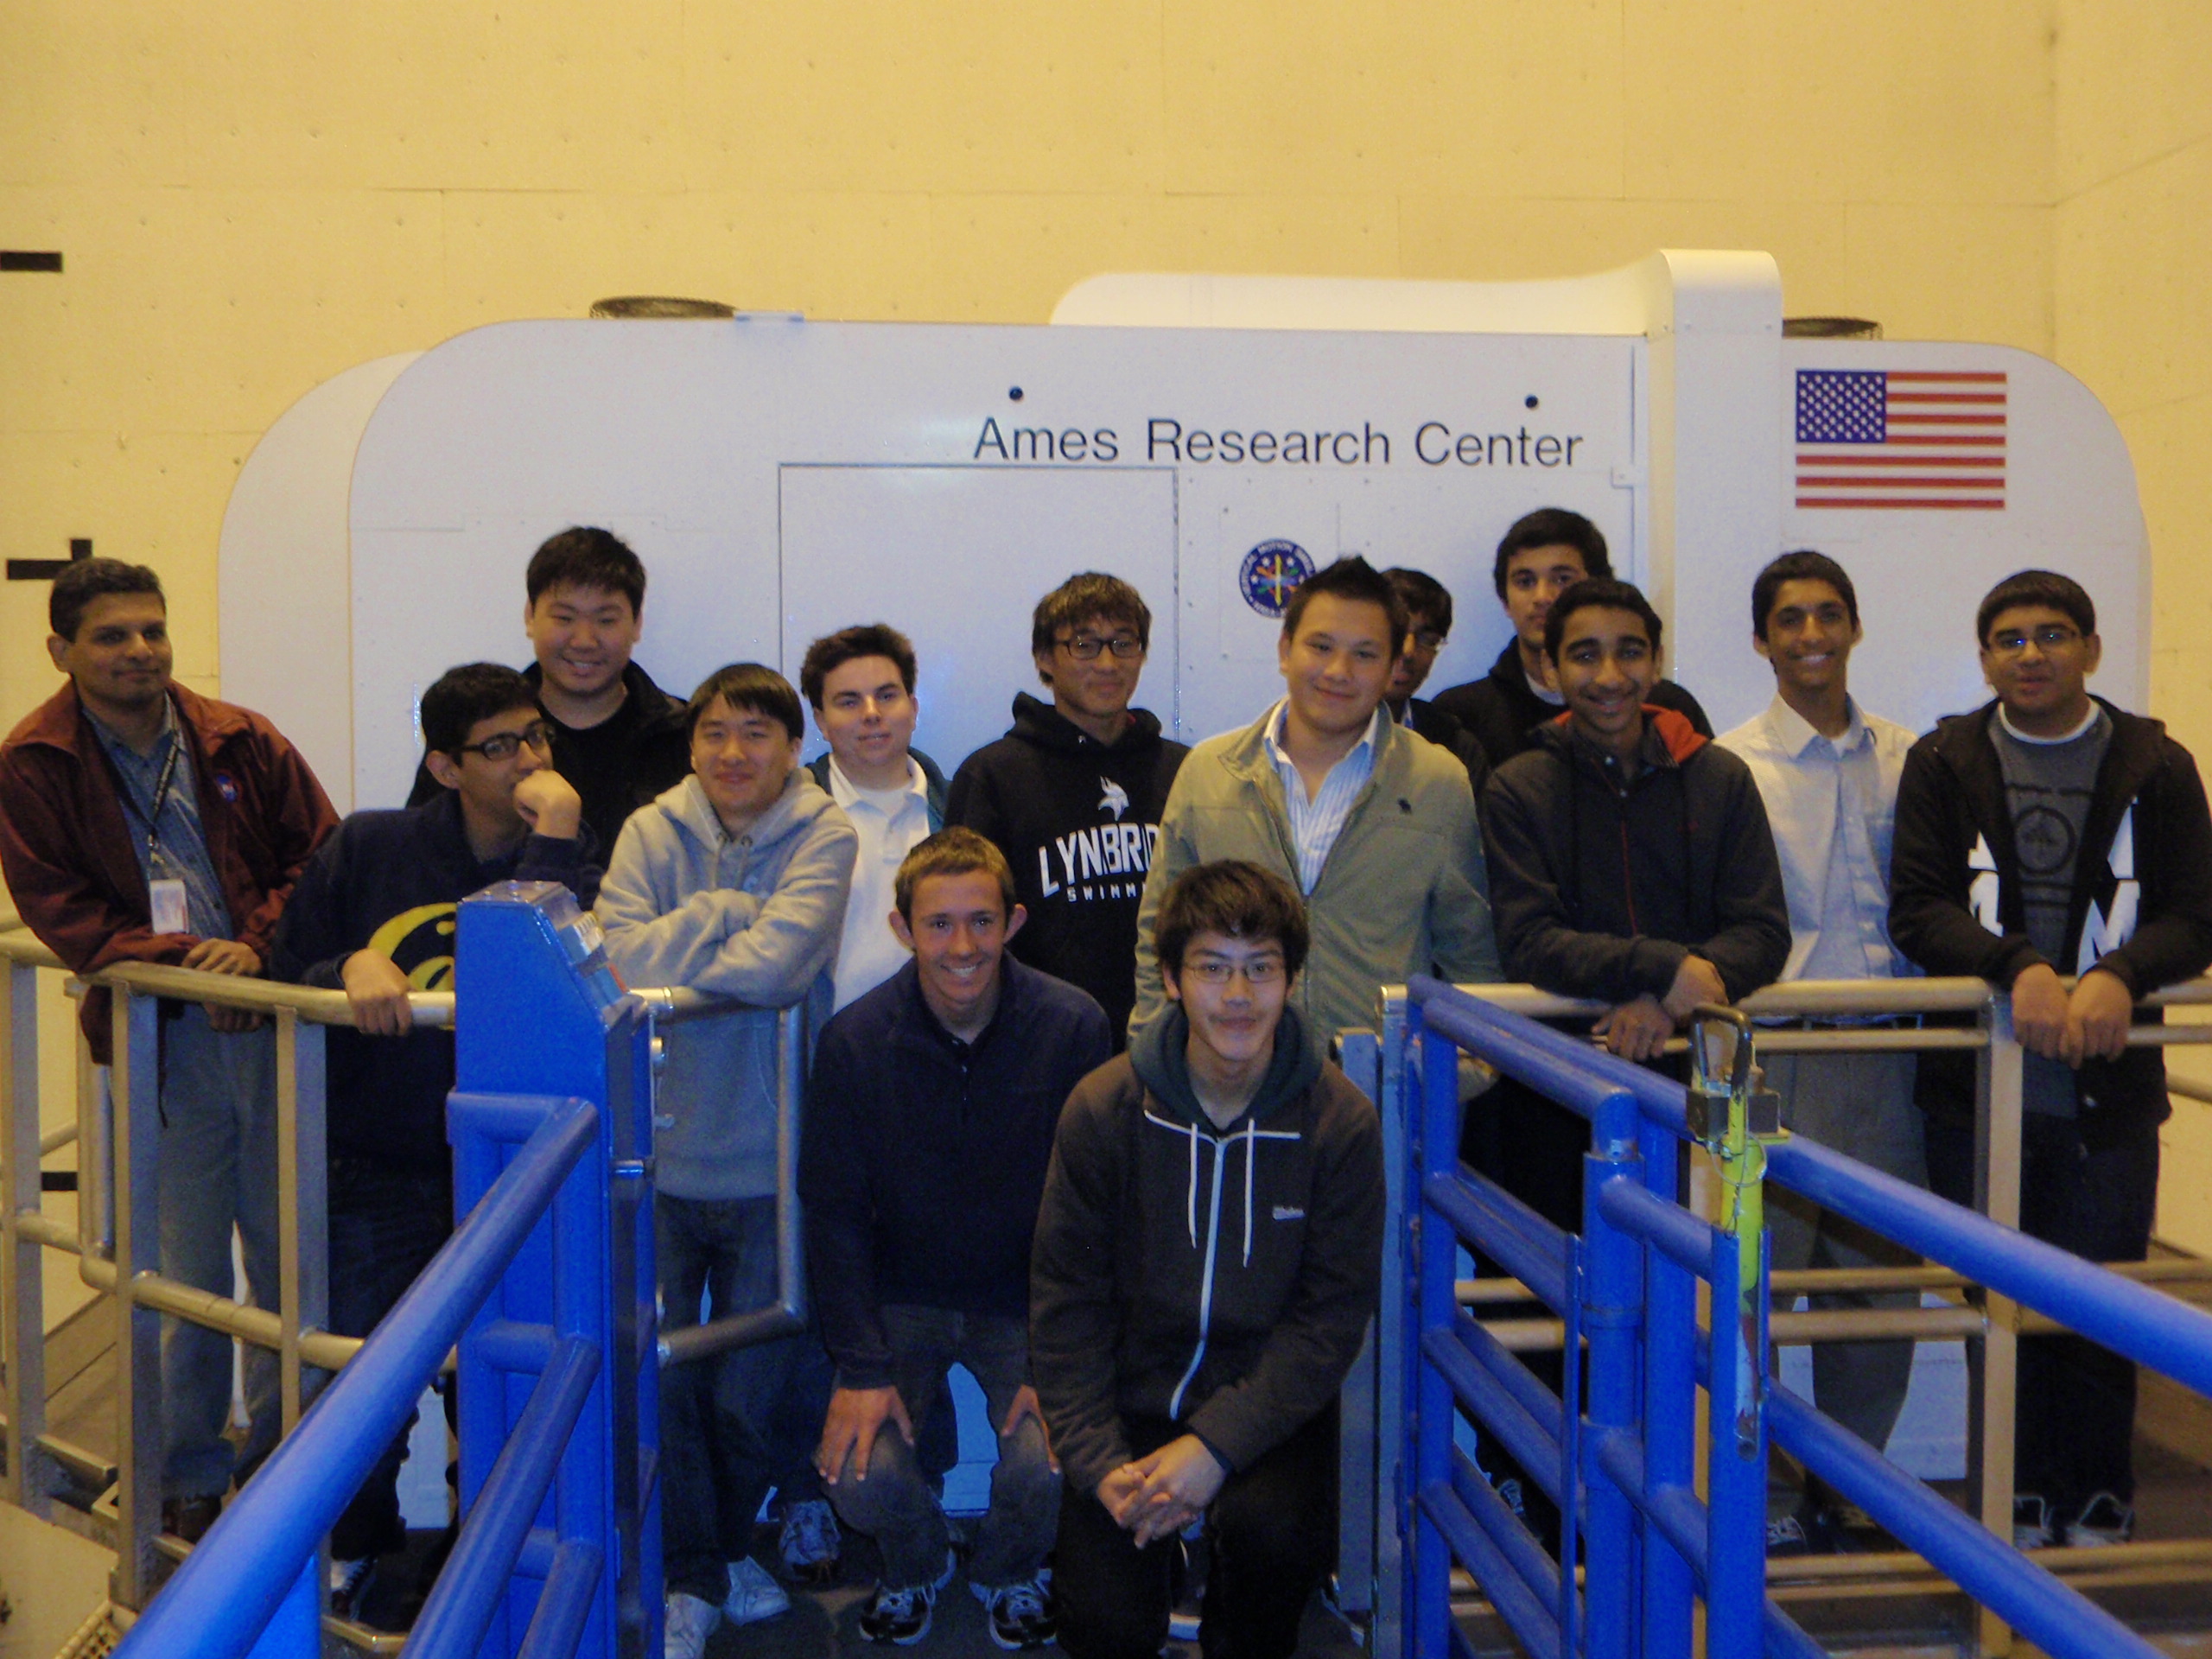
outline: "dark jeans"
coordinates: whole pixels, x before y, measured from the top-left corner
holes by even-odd
[[[419,1170],[346,1154],[334,1154],[328,1164],[329,1304],[331,1329],[340,1335],[366,1338],[421,1274],[452,1232],[454,1201],[450,1170]],[[330,1534],[334,1558],[353,1560],[403,1548],[406,1536],[397,1493],[397,1479],[415,1419],[410,1413],[407,1427],[386,1449]]]
[[[1029,1381],[1026,1321],[910,1306],[888,1306],[880,1310],[893,1352],[893,1381],[914,1426],[921,1456],[890,1425],[877,1437],[865,1480],[850,1455],[830,1495],[842,1521],[876,1541],[883,1557],[883,1583],[893,1589],[934,1582],[944,1571],[950,1536],[938,1494],[942,1474],[929,1468],[932,1425],[951,1421],[953,1407],[945,1376],[954,1363],[965,1366],[982,1389],[995,1433],[1004,1422],[1017,1393]],[[1034,1577],[1052,1549],[1060,1493],[1042,1428],[1034,1419],[1025,1419],[1013,1435],[998,1433],[988,1509],[976,1533],[968,1569],[969,1582],[994,1589]]]
[[[709,1356],[664,1371],[661,1389],[664,1544],[667,1589],[720,1604],[728,1593],[727,1564],[747,1554],[755,1518],[772,1489],[788,1499],[822,1497],[811,1459],[827,1411],[830,1370],[817,1338],[808,1333]],[[696,1200],[660,1193],[654,1199],[662,1328],[671,1331],[701,1323],[702,1297],[711,1320],[766,1306],[776,1291],[775,1199]]]
[[[2133,1363],[2076,1336],[2024,1338],[2019,1343],[2016,1406],[2015,1491],[2044,1497],[2060,1522],[2072,1520],[2099,1491],[2133,1503],[2132,1442],[2137,1381]],[[2075,1121],[2030,1113],[2024,1117],[2020,1230],[2094,1262],[2145,1260],[2155,1210],[2159,1161],[2158,1127],[2145,1122],[2114,1144],[2092,1150],[2084,1145]],[[1930,1190],[1953,1203],[1973,1204],[1974,1135],[1971,1125],[1930,1121],[1926,1132]]]
[[[1337,1530],[1338,1409],[1333,1403],[1269,1452],[1228,1478],[1205,1517],[1213,1556],[1202,1608],[1199,1646],[1208,1659],[1291,1659],[1305,1606],[1333,1562]],[[1090,1491],[1078,1491],[1071,1482],[1063,1487],[1054,1580],[1060,1646],[1074,1659],[1155,1659],[1168,1634],[1173,1542],[1163,1540],[1141,1551]],[[1133,1452],[1140,1457],[1183,1433],[1180,1425],[1163,1420],[1137,1420],[1128,1424]]]

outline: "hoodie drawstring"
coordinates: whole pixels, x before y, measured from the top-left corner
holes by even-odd
[[[1189,1126],[1189,1173],[1186,1202],[1186,1220],[1190,1242],[1193,1249],[1197,1248],[1195,1207],[1198,1175],[1198,1144],[1199,1131],[1194,1120]]]
[[[1247,1149],[1245,1177],[1243,1185],[1243,1264],[1249,1267],[1251,1255],[1253,1217],[1253,1195],[1255,1148],[1255,1123],[1248,1120],[1243,1134]]]

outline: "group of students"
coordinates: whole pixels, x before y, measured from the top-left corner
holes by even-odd
[[[1077,575],[1037,605],[1031,646],[1046,697],[1017,695],[1010,732],[945,774],[914,748],[916,662],[902,634],[874,623],[814,641],[795,687],[759,664],[721,668],[679,703],[636,665],[646,574],[613,535],[572,528],[539,548],[525,577],[531,668],[456,667],[423,694],[423,767],[410,808],[335,817],[308,769],[264,720],[173,685],[160,584],[145,569],[90,559],[55,580],[49,649],[70,682],[0,747],[0,860],[22,918],[76,969],[153,960],[343,988],[357,1020],[328,1045],[331,1326],[365,1336],[450,1232],[450,1033],[411,1030],[406,994],[448,981],[457,902],[505,878],[559,880],[594,908],[626,983],[690,986],[734,1006],[669,1029],[654,1158],[662,1319],[671,1327],[758,1307],[774,1294],[775,1010],[808,1003],[813,1051],[799,1163],[814,1331],[683,1366],[664,1378],[662,1457],[669,1655],[696,1656],[716,1624],[775,1618],[789,1592],[750,1553],[754,1520],[773,1494],[784,1577],[834,1576],[846,1529],[874,1540],[883,1567],[859,1624],[875,1641],[918,1642],[958,1564],[938,1494],[957,1454],[947,1371],[964,1365],[986,1397],[1000,1452],[964,1569],[1000,1645],[1150,1657],[1165,1637],[1183,1533],[1208,1523],[1207,1646],[1285,1655],[1334,1551],[1335,1398],[1377,1299],[1383,1189],[1376,1115],[1324,1055],[1337,1030],[1371,1023],[1376,986],[1428,972],[1465,983],[1516,979],[1608,1005],[1592,1033],[1616,1054],[1652,1063],[1693,1008],[1785,979],[1975,974],[2007,991],[2028,1060],[2022,1227],[2097,1260],[2140,1259],[2148,1244],[2165,1098],[2159,1050],[2126,1045],[2139,999],[2212,963],[2212,828],[2193,761],[2158,725],[2088,695],[2099,648],[2089,595],[2065,576],[2024,571],[1991,591],[1974,624],[1992,703],[1916,741],[1848,695],[1859,604],[1847,573],[1817,552],[1784,554],[1754,584],[1751,639],[1777,681],[1770,709],[1717,742],[1696,700],[1662,675],[1662,622],[1580,514],[1547,508],[1510,527],[1493,573],[1515,635],[1484,678],[1419,697],[1452,623],[1452,594],[1427,575],[1341,558],[1290,596],[1278,645],[1285,695],[1251,724],[1185,750],[1135,704],[1152,617],[1127,582]],[[162,1271],[225,1292],[234,1224],[257,1300],[275,1300],[272,1043],[239,1016],[163,1005]],[[2075,1338],[2022,1344],[2017,1535],[2023,1547],[2127,1535],[2133,1370]],[[1972,1199],[1974,1072],[1950,1057],[1859,1053],[1776,1062],[1792,1127],[1961,1202]],[[1554,1221],[1578,1227],[1585,1124],[1541,1096],[1469,1073],[1463,1154]],[[232,1475],[226,1344],[182,1324],[164,1331],[168,1525],[204,1531]],[[1911,1344],[1856,1342],[1815,1350],[1819,1403],[1878,1448],[1902,1404]],[[395,1445],[332,1535],[335,1594],[357,1611],[401,1530]],[[1881,1253],[1839,1219],[1777,1195],[1775,1265],[1855,1265]],[[1820,1547],[1849,1518],[1817,1487],[1772,1530],[1776,1547]],[[273,1376],[252,1364],[245,1468],[274,1439]],[[829,751],[800,766],[808,712]],[[105,1059],[105,1020],[88,997],[86,1029]]]

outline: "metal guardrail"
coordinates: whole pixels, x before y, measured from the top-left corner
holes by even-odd
[[[102,1076],[80,1031],[74,1040],[76,1123],[41,1135],[37,985],[40,973],[69,974],[66,965],[18,923],[0,920],[0,971],[6,978],[6,1007],[0,1010],[0,1361],[6,1466],[0,1497],[45,1519],[63,1486],[117,1487],[115,1603],[127,1611],[145,1606],[158,1577],[157,1552],[184,1558],[190,1547],[159,1535],[161,1474],[159,1317],[168,1314],[277,1353],[284,1434],[295,1429],[320,1373],[346,1367],[363,1342],[325,1329],[328,1314],[325,1029],[354,1023],[345,993],[159,965],[123,964],[67,981],[73,996],[96,984],[112,992],[115,1065]],[[155,1200],[158,1122],[156,1019],[163,999],[264,1014],[276,1024],[280,1306],[273,1311],[177,1282],[159,1274]],[[118,1433],[112,1465],[48,1432],[42,1249],[74,1255],[84,1283],[112,1297],[117,1325]],[[804,1329],[806,1307],[796,1177],[806,1036],[804,1005],[779,1012],[778,1294],[767,1306],[673,1332],[658,1344],[662,1363],[677,1363]],[[41,1211],[41,1159],[73,1143],[78,1149],[77,1218],[73,1228]],[[742,1007],[683,988],[632,991],[662,1027]],[[451,1028],[456,1015],[453,993],[416,992],[408,1001],[418,1028]],[[332,1619],[330,1628],[357,1647],[385,1650],[396,1645],[362,1627]]]
[[[1980,1210],[2005,1227],[2017,1227],[2019,1194],[2021,1049],[2011,1032],[2009,999],[1977,978],[1910,978],[1883,981],[1792,982],[1745,998],[1742,1009],[1760,1021],[1843,1022],[1970,1014],[1972,1027],[1837,1025],[1833,1030],[1761,1024],[1758,1046],[1764,1052],[1953,1048],[1982,1051],[1977,1123],[1980,1165],[1987,1173]],[[1824,1291],[1968,1287],[1980,1300],[1967,1306],[1772,1314],[1771,1338],[1793,1342],[1903,1337],[1967,1339],[1975,1357],[1967,1431],[1973,1508],[1993,1530],[2010,1537],[2015,1357],[2018,1336],[2063,1328],[2051,1319],[1947,1268],[1872,1268],[1777,1275],[1779,1287]],[[1400,1472],[1394,1459],[1403,1440],[1406,1402],[1392,1379],[1405,1376],[1414,1339],[1395,1299],[1386,1297],[1375,1325],[1373,1361],[1347,1385],[1342,1485],[1347,1498],[1340,1548],[1341,1598],[1346,1607],[1372,1613],[1377,1659],[1392,1659],[1403,1615],[1401,1545],[1395,1528],[1353,1512],[1352,1494],[1367,1494],[1386,1507]],[[1415,1130],[1395,1107],[1407,1057],[1407,988],[1382,987],[1376,1033],[1344,1033],[1345,1066],[1382,1106],[1387,1145],[1402,1147]],[[2135,1543],[2114,1548],[2133,1567],[2103,1564],[2103,1552],[2067,1551],[2063,1572],[2108,1570],[2175,1578],[2201,1578],[2210,1551]],[[1606,1005],[1553,995],[1529,985],[1458,986],[1488,1006],[1541,1019],[1595,1018]],[[1565,1321],[1540,1315],[1485,1320],[1503,1350],[1529,1351],[1563,1346]],[[2146,1283],[2212,1282],[2212,1262],[2190,1259],[2113,1265],[2113,1272]],[[2166,1046],[2212,1043],[2212,1023],[2137,1027],[2130,1039]],[[1389,1236],[1403,1239],[1419,1194],[1408,1191],[1395,1158],[1389,1163]],[[2212,977],[2170,987],[2145,1000],[2147,1007],[2183,1007],[2212,1005]],[[1461,1281],[1454,1288],[1462,1300],[1529,1300],[1532,1292],[1512,1281]],[[2000,1620],[1985,1612],[1980,1635],[1985,1651],[2003,1652],[2008,1637]],[[1554,1032],[1562,1051],[1609,1060],[1597,1043]],[[1838,1594],[1881,1594],[1872,1580],[1839,1573]],[[2212,1091],[2170,1077],[2173,1093],[2212,1100]],[[1885,1559],[1923,1567],[1916,1557],[1891,1552]],[[1825,1576],[1793,1560],[1792,1575]]]
[[[1670,1160],[1653,1178],[1653,1138],[1623,1128],[1621,1101],[1672,1142],[1688,1135],[1683,1085],[1592,1050],[1570,1036],[1497,1014],[1435,982],[1415,981],[1416,1027],[1431,1033],[1422,1155],[1414,1166],[1429,1217],[1446,1217],[1576,1319],[1571,1282],[1580,1282],[1589,1333],[1593,1455],[1576,1456],[1573,1387],[1561,1402],[1502,1355],[1475,1347],[1532,1417],[1560,1420],[1566,1451],[1555,1478],[1570,1560],[1580,1477],[1593,1548],[1585,1592],[1590,1657],[1688,1651],[1688,1571],[1706,1591],[1709,1653],[1815,1652],[1761,1586],[1757,1617],[1743,1606],[1721,1544],[1731,1497],[1763,1541],[1764,1458],[1716,1460],[1710,1471],[1709,1535],[1698,1536],[1693,1499],[1665,1493],[1687,1480],[1679,1424],[1665,1426],[1653,1398],[1679,1399],[1692,1366],[1713,1394],[1715,1443],[1726,1436],[1723,1401],[1735,1409],[1738,1446],[1761,1442],[1757,1422],[1744,1434],[1746,1396],[1722,1363],[1722,1332],[1740,1332],[1764,1314],[1764,1283],[1741,1321],[1714,1314],[1707,1349],[1694,1348],[1694,1304],[1665,1286],[1668,1273],[1694,1260],[1690,1243],[1668,1236],[1703,1229],[1652,1194],[1675,1188]],[[1783,1138],[1766,1147],[1767,1176],[2202,1392],[2212,1392],[2212,1316],[1811,1143]],[[1948,1578],[2059,1659],[2151,1656],[2157,1649],[1987,1529],[1945,1503],[1785,1389],[1761,1383],[1748,1397],[1781,1445]],[[1448,1037],[1596,1120],[1584,1242],[1561,1263],[1544,1243],[1555,1233],[1489,1183],[1459,1170]],[[1519,1523],[1484,1506],[1462,1478],[1448,1491],[1491,1539],[1454,1529],[1497,1606],[1533,1652],[1573,1651],[1573,1583],[1509,1545]],[[1432,1363],[1421,1384],[1416,1484],[1429,1525],[1451,1512],[1435,1483],[1448,1447],[1449,1389],[1466,1406],[1498,1406],[1498,1390],[1433,1367],[1443,1332],[1480,1332],[1452,1306],[1449,1254],[1423,1239],[1421,1351]],[[1647,1408],[1637,1438],[1613,1431],[1602,1396],[1620,1383],[1617,1332],[1637,1318],[1636,1274],[1606,1270],[1610,1230],[1640,1220],[1651,1294],[1643,1322]],[[1417,1655],[1446,1651],[1441,1583],[1433,1549],[1416,1554],[1421,1576],[1409,1610]],[[1618,1499],[1627,1497],[1644,1513],[1642,1622],[1631,1623],[1630,1555],[1616,1553]],[[1726,1491],[1726,1462],[1752,1465],[1744,1492]],[[1548,1618],[1539,1598],[1548,1590],[1562,1611]],[[1644,1170],[1631,1169],[1640,1137]]]

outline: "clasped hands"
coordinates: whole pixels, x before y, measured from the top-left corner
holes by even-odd
[[[1200,1517],[1219,1491],[1229,1472],[1197,1435],[1185,1433],[1140,1459],[1121,1465],[1100,1481],[1096,1495],[1118,1525],[1131,1532],[1139,1548],[1181,1531]]]
[[[2094,968],[2079,977],[2070,995],[2051,965],[2039,962],[2016,976],[2011,991],[2014,1034],[2019,1043],[2035,1054],[2078,1068],[2086,1058],[2117,1060],[2124,1053],[2133,1014],[2133,995],[2125,982],[2113,971]]]
[[[1593,1034],[1603,1039],[1609,1052],[1637,1064],[1657,1057],[1681,1023],[1702,1003],[1726,1004],[1729,1000],[1725,984],[1713,963],[1691,954],[1680,965],[1666,995],[1660,999],[1647,993],[1608,1011],[1592,1027]]]

